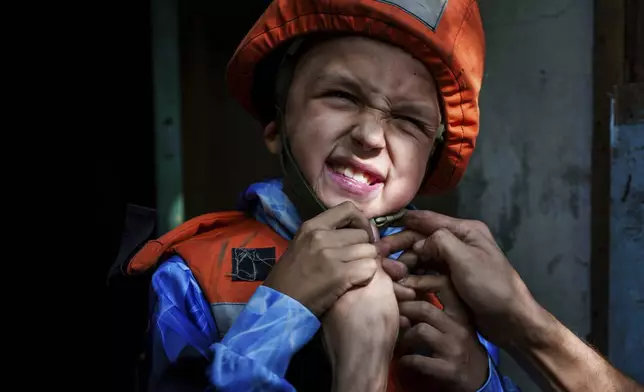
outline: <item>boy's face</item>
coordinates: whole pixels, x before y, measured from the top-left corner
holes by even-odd
[[[320,200],[329,208],[348,200],[352,201],[369,218],[390,214],[406,206],[415,196],[423,180],[440,121],[440,112],[436,86],[429,72],[421,63],[399,48],[367,38],[357,37],[343,37],[324,42],[311,49],[299,61],[290,87],[285,114],[286,130],[293,154],[300,169]],[[281,147],[275,124],[271,123],[264,134],[271,152],[278,153]]]

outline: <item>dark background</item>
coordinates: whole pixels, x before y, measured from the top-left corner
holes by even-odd
[[[584,124],[576,133],[585,140],[575,139],[565,147],[585,146],[587,172],[564,171],[564,184],[549,196],[558,202],[559,192],[569,192],[565,198],[566,210],[540,216],[547,228],[539,227],[536,235],[526,226],[535,219],[522,216],[511,206],[492,215],[491,229],[505,246],[516,247],[510,258],[539,299],[552,306],[557,317],[580,313],[579,320],[571,316],[569,326],[605,354],[609,353],[610,288],[621,284],[609,281],[610,271],[618,260],[611,260],[611,187],[611,118],[610,97],[626,97],[618,101],[618,118],[628,118],[628,108],[641,106],[644,57],[644,5],[636,0],[610,0],[555,2],[512,2],[481,0],[491,59],[483,94],[483,131],[487,132],[461,191],[420,203],[441,211],[476,218],[488,218],[498,206],[488,201],[514,197],[529,205],[538,187],[526,180],[511,183],[505,193],[503,182],[488,186],[496,177],[492,168],[505,167],[512,154],[499,157],[489,141],[499,144],[508,139],[518,155],[534,155],[531,162],[520,161],[521,178],[539,178],[545,182],[559,175],[547,165],[554,160],[563,161],[579,152],[553,150],[535,157],[535,150],[560,146],[547,143],[573,131],[580,121]],[[185,0],[178,3],[182,128],[182,169],[185,218],[233,207],[236,196],[249,182],[279,173],[277,162],[267,154],[258,134],[262,129],[230,99],[224,81],[225,66],[233,51],[265,7],[266,1],[228,2]],[[107,3],[100,11],[104,19],[96,43],[100,73],[93,86],[99,93],[100,122],[104,129],[91,153],[96,163],[93,175],[96,193],[91,207],[103,242],[96,267],[105,276],[119,248],[127,203],[156,208],[158,195],[155,177],[154,99],[151,4],[144,1]],[[105,340],[110,360],[106,376],[118,391],[133,383],[128,361],[123,358],[141,343],[129,340],[129,333],[146,322],[134,307],[123,306],[130,296],[141,294],[141,288],[122,287],[106,293],[107,304]],[[536,253],[533,245],[521,248],[521,240],[559,229],[564,244],[568,235],[579,235],[570,241],[588,248],[584,255],[555,255],[541,271],[521,257]],[[534,45],[535,51],[553,57],[553,72],[544,64],[530,76],[529,65],[543,59],[526,59],[509,51],[507,32],[512,29],[520,46]],[[550,116],[557,120],[521,137],[499,131],[512,122],[517,130]],[[583,108],[560,106],[561,112],[549,112],[548,102],[564,100],[571,90],[576,94],[570,101],[589,100]],[[519,87],[534,99],[543,93],[543,108],[510,93]],[[579,297],[584,310],[557,304],[559,298]],[[578,47],[588,44],[586,67],[577,68]],[[559,47],[561,40],[546,35],[559,27],[564,32],[568,47]],[[516,117],[496,122],[495,115],[504,110],[513,111]],[[543,33],[529,35],[526,31],[534,23],[543,23]],[[581,284],[576,279],[581,264],[587,275]],[[509,96],[505,104],[484,97]],[[530,137],[542,131],[546,140]]]

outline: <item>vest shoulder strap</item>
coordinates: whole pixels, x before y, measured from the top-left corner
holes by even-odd
[[[210,304],[223,303],[246,303],[265,278],[286,249],[288,242],[276,233],[268,226],[253,219],[240,212],[232,211],[203,215],[192,219],[169,232],[160,238],[149,242],[134,256],[128,266],[128,271],[134,274],[148,270],[164,259],[173,254],[181,256],[191,270]]]
[[[242,212],[236,211],[228,211],[202,215],[189,220],[180,225],[157,239],[149,240],[129,261],[126,269],[127,273],[133,275],[144,272],[153,267],[177,245],[192,238],[219,228],[223,228],[233,226],[237,223],[249,219]]]

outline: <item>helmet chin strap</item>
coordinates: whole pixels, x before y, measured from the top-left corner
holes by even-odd
[[[299,168],[292,153],[286,133],[284,122],[284,118],[280,115],[278,122],[281,145],[280,161],[284,177],[284,188],[287,195],[294,203],[303,221],[308,220],[318,215],[326,210],[325,206],[318,198]]]

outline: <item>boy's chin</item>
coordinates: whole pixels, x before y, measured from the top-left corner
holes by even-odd
[[[320,201],[328,208],[334,207],[348,201],[352,202],[365,216],[368,219],[394,214],[407,205],[399,200],[385,200],[382,186],[375,193],[368,195],[356,195],[355,197],[349,193],[330,184],[319,184],[323,186],[317,187],[316,194]],[[394,207],[401,206],[398,208]]]
[[[320,199],[329,209],[344,202],[349,201],[353,203],[360,211],[362,211],[366,218],[369,219],[396,213],[398,211],[389,212],[388,209],[383,208],[381,200],[375,200],[365,201],[357,200],[346,197],[329,197],[327,201],[323,198]]]

